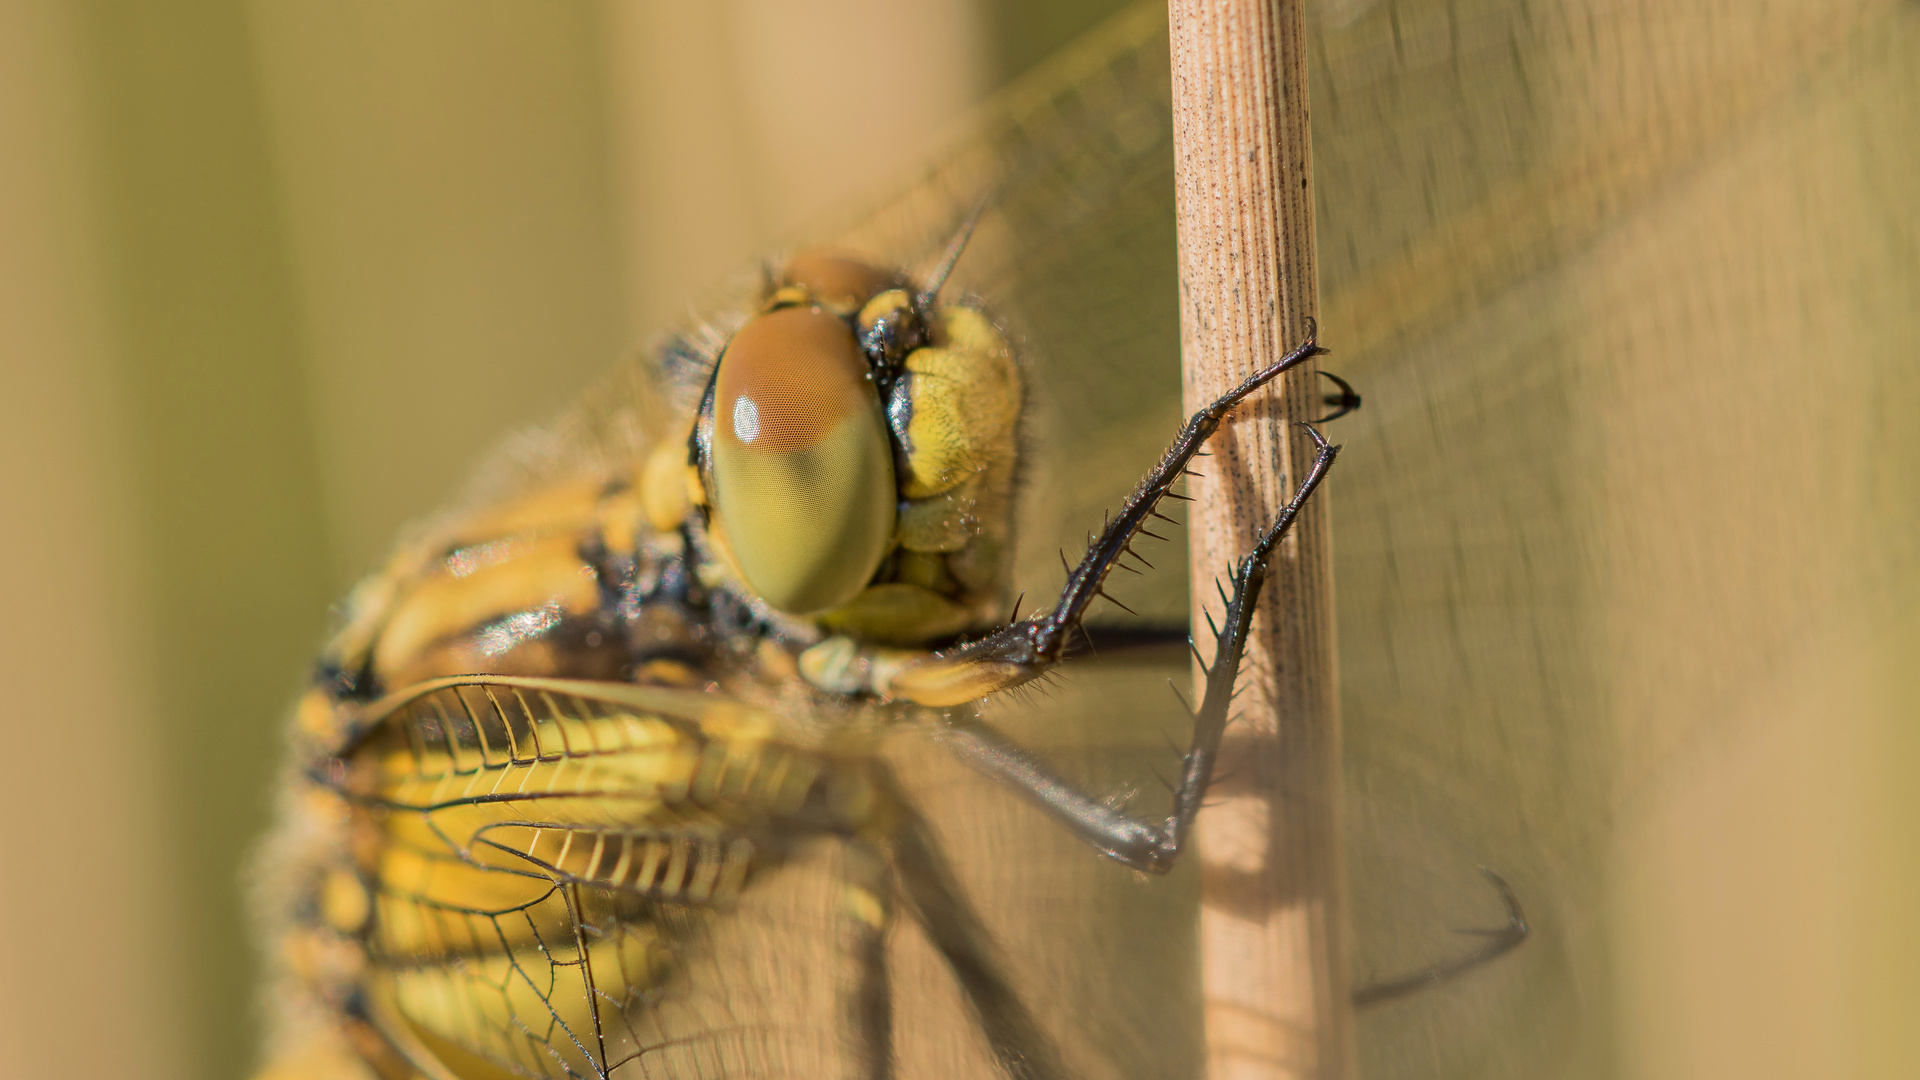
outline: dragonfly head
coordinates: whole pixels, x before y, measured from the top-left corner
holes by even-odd
[[[670,484],[673,462],[684,462],[691,505],[715,554],[739,583],[779,611],[811,618],[827,630],[880,644],[918,644],[951,636],[991,619],[1003,588],[1021,387],[1018,369],[1006,339],[982,311],[915,291],[904,275],[844,256],[809,251],[792,259],[771,285],[763,307],[728,340],[712,373],[684,453],[649,468],[650,483]]]

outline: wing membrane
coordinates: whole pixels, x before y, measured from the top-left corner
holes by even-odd
[[[1312,31],[1323,336],[1368,403],[1339,429],[1348,451],[1333,486],[1358,982],[1392,978],[1461,951],[1454,930],[1500,924],[1500,903],[1474,869],[1487,863],[1512,882],[1534,921],[1534,941],[1496,966],[1362,1015],[1363,1076],[1609,1076],[1621,1071],[1620,936],[1608,892],[1642,863],[1633,841],[1709,758],[1750,736],[1793,675],[1830,656],[1833,626],[1876,627],[1914,591],[1914,527],[1908,415],[1920,395],[1901,350],[1919,336],[1910,230],[1889,229],[1915,167],[1917,16],[1893,0],[1773,5],[1757,16],[1733,0],[1681,8],[1495,0],[1326,4]],[[757,846],[730,912],[630,885],[642,849],[720,868],[745,827],[666,814],[695,713],[659,706],[658,744],[562,718],[386,745],[395,813],[448,817],[408,841],[439,859],[403,880],[428,900],[440,874],[485,873],[497,892],[432,945],[395,943],[392,970],[421,972],[408,1000],[425,1038],[466,1039],[507,1074],[560,1075],[623,1063],[637,1075],[772,1075],[835,1060],[835,854],[802,845],[759,878]],[[1163,9],[1145,4],[1011,90],[905,189],[805,235],[927,267],[965,213],[991,194],[990,212],[954,279],[1002,311],[1025,344],[1033,392],[1015,588],[1046,595],[1057,560],[1137,478],[1179,419],[1178,331]],[[1153,892],[1092,858],[988,783],[911,749],[895,764],[1050,1034],[1085,1075],[1192,1075],[1200,1052],[1190,929],[1198,884],[1184,872]],[[994,721],[1089,784],[1154,798],[1180,712],[1160,679],[1186,677],[1178,659],[1076,667],[1060,690],[994,703]],[[902,1075],[985,1075],[979,1036],[925,941],[902,929],[896,941]],[[1121,596],[1156,622],[1185,622],[1184,557],[1172,546],[1158,573]],[[641,443],[631,389],[583,423],[575,438]],[[565,978],[600,1010],[596,1028],[556,1002]],[[552,800],[505,818],[540,778]],[[466,860],[480,837],[498,838],[482,870]],[[1808,355],[1835,366],[1828,385],[1805,369]],[[566,793],[615,793],[598,809]]]
[[[371,955],[385,1029],[402,1045],[415,1041],[439,1060],[503,1075],[549,1077],[805,1074],[839,1052],[832,1033],[836,938],[833,846],[791,824],[821,768],[813,756],[767,741],[766,717],[713,695],[560,680],[467,677],[441,680],[402,692],[373,710],[377,724],[358,742],[342,785],[368,815],[361,827],[379,831]],[[813,995],[787,999],[786,984],[822,980]],[[830,1003],[810,1018],[809,1003]]]
[[[880,253],[914,267],[935,263],[958,221],[979,205],[986,209],[974,239],[953,273],[952,287],[981,295],[1014,332],[1026,355],[1029,402],[1023,428],[1022,488],[1017,508],[1015,591],[1043,597],[1059,586],[1061,547],[1072,556],[1156,459],[1185,417],[1181,411],[1168,43],[1164,4],[1135,4],[1007,89],[953,136],[953,147],[898,193],[858,204],[845,224],[829,220],[806,239]],[[1150,623],[1185,626],[1184,531],[1173,529],[1165,546],[1143,545],[1144,552],[1164,551],[1174,571],[1128,581],[1123,600]],[[1095,611],[1096,623],[1125,618],[1116,608]]]
[[[1390,4],[1343,28],[1324,27],[1315,87],[1325,337],[1368,404],[1340,428],[1346,447],[1334,507],[1358,982],[1390,978],[1471,945],[1457,931],[1500,924],[1499,900],[1470,868],[1485,863],[1510,879],[1533,919],[1534,941],[1480,975],[1361,1015],[1364,1075],[1609,1076],[1653,1030],[1635,1010],[1649,991],[1621,974],[1621,956],[1654,971],[1677,965],[1670,929],[1635,928],[1613,908],[1621,881],[1652,874],[1661,834],[1695,827],[1671,806],[1788,713],[1753,698],[1823,681],[1782,658],[1821,654],[1836,626],[1874,625],[1856,566],[1886,566],[1877,537],[1824,533],[1824,526],[1873,516],[1850,496],[1891,449],[1867,434],[1839,438],[1851,384],[1911,403],[1915,387],[1874,360],[1914,333],[1914,317],[1847,269],[1863,259],[1912,288],[1915,272],[1862,255],[1891,208],[1872,192],[1889,165],[1855,166],[1859,146],[1914,143],[1881,124],[1913,124],[1913,80],[1894,71],[1914,40],[1913,17],[1887,4],[1783,5],[1760,19],[1713,6],[1658,12],[1621,5]],[[1809,233],[1801,193],[1817,190],[1832,211]]]
[[[1386,0],[1315,8],[1312,70],[1323,337],[1368,404],[1338,429],[1349,450],[1333,487],[1359,983],[1391,978],[1463,951],[1459,930],[1501,925],[1500,899],[1474,869],[1487,863],[1511,880],[1534,918],[1535,941],[1488,971],[1362,1016],[1364,1075],[1610,1076],[1643,1032],[1615,962],[1640,934],[1607,908],[1610,887],[1649,868],[1649,834],[1690,787],[1769,725],[1811,724],[1810,686],[1851,701],[1830,657],[1845,634],[1872,640],[1915,591],[1909,487],[1878,464],[1912,455],[1895,413],[1920,401],[1905,355],[1920,332],[1909,298],[1920,286],[1901,178],[1917,158],[1916,13],[1891,0],[1660,8],[1610,3]],[[1157,450],[1178,399],[1171,181],[1156,6],[1126,16],[1088,52],[1062,58],[978,129],[1012,171],[1038,177],[1030,204],[1007,182],[993,249],[961,261],[965,284],[1006,303],[1030,348],[1039,432],[1021,516],[1020,588],[1047,591],[1058,546],[1073,547]],[[935,222],[1003,179],[963,149],[928,173]],[[1146,593],[1154,616],[1179,619],[1184,592]],[[888,217],[853,238],[909,231]]]

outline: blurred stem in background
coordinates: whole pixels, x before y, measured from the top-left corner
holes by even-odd
[[[121,1016],[100,1016],[91,991],[40,1006],[50,1014],[31,1044],[50,1057],[29,1075],[237,1075],[251,1050],[242,1037],[252,1010],[238,860],[260,829],[280,738],[275,729],[329,602],[328,539],[302,370],[305,354],[242,3],[201,0],[159,5],[100,0],[72,8],[83,144],[100,264],[100,307],[89,315],[105,341],[107,390],[130,497],[122,573],[131,585],[104,613],[118,641],[82,631],[66,643],[86,661],[81,680],[112,680],[125,670],[151,671],[150,698],[129,715],[74,716],[66,722],[119,730],[92,760],[64,760],[49,779],[80,779],[128,754],[152,800],[116,807],[125,819],[102,833],[109,847],[90,854],[108,865],[129,854],[158,866],[117,876],[108,890],[75,898],[99,911],[78,911],[60,934],[77,952],[67,962],[102,987],[126,987],[172,1031],[158,1046],[182,1054],[171,1064],[135,1050],[109,1054]],[[125,926],[152,943],[166,970],[131,970],[117,952],[94,955],[101,925]],[[113,791],[73,782],[37,809],[52,823]],[[152,851],[112,851],[121,838],[150,842],[158,829],[165,836]],[[37,993],[32,973],[12,972],[15,993]],[[54,866],[45,880],[57,895],[64,873]],[[95,840],[70,837],[84,851]]]

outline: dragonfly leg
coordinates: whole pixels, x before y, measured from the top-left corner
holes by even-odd
[[[894,1075],[891,986],[887,964],[886,941],[893,914],[893,886],[885,855],[871,841],[855,838],[845,844],[843,913],[856,970],[854,982],[846,994],[845,1009],[854,1067],[848,1074],[856,1080],[890,1080]]]
[[[963,895],[957,879],[923,819],[890,776],[883,778],[899,815],[892,839],[893,866],[900,887],[917,921],[948,966],[974,1013],[1001,1070],[1012,1080],[1062,1080],[1067,1075],[1052,1044],[1008,980],[985,925]]]
[[[1054,773],[1037,757],[1003,738],[984,723],[970,718],[952,720],[944,731],[947,748],[978,770],[1013,786],[1095,848],[1130,867],[1155,874],[1167,871],[1181,852],[1210,783],[1227,721],[1234,683],[1244,653],[1251,621],[1274,549],[1333,463],[1339,447],[1329,445],[1311,426],[1306,426],[1320,449],[1312,467],[1286,507],[1230,576],[1234,587],[1217,637],[1214,664],[1207,673],[1205,694],[1197,712],[1171,814],[1160,823],[1143,820],[1083,792]]]
[[[1089,547],[1077,566],[1071,568],[1054,609],[1008,625],[984,638],[929,656],[905,667],[888,681],[889,695],[933,707],[959,704],[1036,679],[1059,661],[1094,598],[1104,595],[1102,586],[1118,560],[1129,551],[1132,540],[1145,532],[1163,500],[1172,496],[1172,488],[1233,407],[1278,376],[1327,351],[1318,347],[1311,325],[1306,341],[1270,366],[1258,372],[1190,417],[1179,435]],[[1331,462],[1330,453],[1323,448],[1322,457]],[[1299,506],[1288,509],[1287,522]],[[1312,436],[1325,447],[1317,432]]]

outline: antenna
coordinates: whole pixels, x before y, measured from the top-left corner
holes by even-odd
[[[993,199],[993,194],[989,193],[978,201],[961,221],[954,235],[949,241],[940,261],[929,276],[925,290],[918,297],[919,307],[929,307],[934,303],[971,239],[977,226]]]

